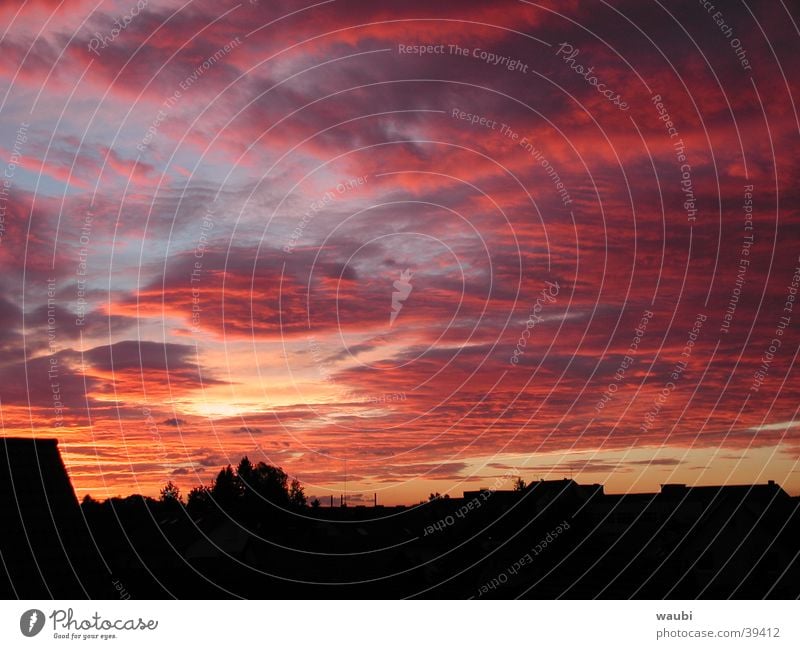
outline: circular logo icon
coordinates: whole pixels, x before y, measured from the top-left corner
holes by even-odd
[[[20,629],[23,635],[27,637],[32,637],[38,634],[43,628],[45,621],[45,616],[43,612],[37,609],[30,609],[22,614],[20,621]]]

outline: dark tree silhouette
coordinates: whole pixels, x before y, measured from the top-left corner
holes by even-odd
[[[261,462],[254,465],[246,455],[240,461],[235,470],[230,464],[220,470],[210,487],[200,486],[193,488],[188,495],[186,505],[189,515],[195,519],[206,518],[212,523],[225,513],[247,520],[254,523],[268,515],[275,515],[276,511],[306,507],[307,501],[302,485],[296,478],[289,483],[288,475],[280,468]],[[172,506],[184,503],[177,485],[170,481],[160,490],[162,506]],[[85,508],[91,504],[86,500]]]
[[[515,481],[513,485],[514,492],[515,491],[520,492],[525,490],[527,486],[525,481],[520,477],[518,477]]]
[[[204,486],[199,486],[192,489],[187,496],[187,510],[192,517],[206,516],[212,511],[213,505],[211,488]]]
[[[241,485],[230,464],[219,472],[211,487],[211,494],[215,502],[224,509],[232,507],[242,492]]]
[[[171,480],[160,490],[160,500],[164,503],[181,503],[183,502],[180,490]]]
[[[290,485],[289,494],[289,500],[290,504],[296,507],[302,507],[306,506],[307,502],[303,487],[297,479],[293,479]]]
[[[243,486],[249,485],[252,480],[254,469],[252,464],[247,456],[245,456],[241,459],[236,471],[236,476],[243,484]]]
[[[252,476],[252,484],[253,490],[262,502],[269,503],[277,506],[286,507],[289,503],[289,494],[287,486],[288,478],[287,474],[280,468],[269,465],[263,462],[260,462],[253,467]]]
[[[95,513],[102,510],[103,503],[94,499],[91,495],[88,494],[84,496],[81,502],[81,507],[85,514]]]

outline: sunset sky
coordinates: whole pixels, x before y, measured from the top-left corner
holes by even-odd
[[[775,481],[800,494],[800,387],[796,365],[800,341],[800,183],[798,15],[780,2],[712,3],[694,2],[279,1],[31,0],[0,4],[0,410],[3,436],[57,437],[78,496],[153,495],[170,479],[186,492],[243,455],[280,466],[321,499],[347,491],[351,502],[411,503],[441,493],[512,484],[510,476],[602,482],[610,492],[655,490],[660,483],[719,484]]]

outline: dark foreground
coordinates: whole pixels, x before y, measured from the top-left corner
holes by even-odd
[[[409,598],[797,598],[800,594],[800,503],[774,484],[716,487],[664,486],[657,494],[607,495],[600,485],[582,486],[571,480],[536,482],[518,491],[467,491],[462,498],[438,498],[414,507],[315,507],[242,489],[237,498],[211,497],[185,505],[173,499],[157,500],[136,496],[99,503],[88,499],[79,507],[53,440],[5,440],[0,461],[0,554],[0,595],[4,598]]]

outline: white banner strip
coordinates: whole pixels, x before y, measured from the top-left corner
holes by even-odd
[[[0,647],[87,646],[140,647],[233,646],[238,643],[267,647],[324,647],[328,649],[455,647],[459,649],[548,646],[585,647],[752,646],[745,640],[767,647],[800,647],[799,624],[800,604],[795,601],[483,601],[479,602],[419,601],[128,601],[86,602],[0,601]]]

